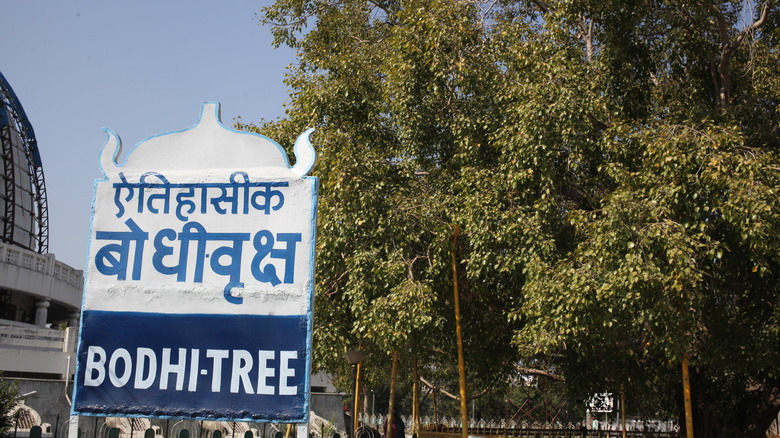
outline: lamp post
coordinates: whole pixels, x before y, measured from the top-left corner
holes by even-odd
[[[357,432],[359,421],[358,417],[359,405],[359,397],[361,374],[362,370],[361,361],[365,358],[366,354],[360,350],[350,350],[345,353],[346,360],[355,368],[355,384],[354,395],[353,418],[353,426],[352,430],[353,438],[357,438]]]

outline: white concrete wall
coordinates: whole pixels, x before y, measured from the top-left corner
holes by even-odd
[[[0,287],[7,289],[23,292],[42,299],[49,299],[71,308],[75,311],[81,308],[81,297],[83,272],[56,260],[54,254],[39,254],[35,252],[0,242]]]
[[[73,375],[75,363],[76,328],[69,328],[64,331],[49,329],[24,328],[0,325],[0,370],[18,372],[53,374],[65,379],[66,373]]]

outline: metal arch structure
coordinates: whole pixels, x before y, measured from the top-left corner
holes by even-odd
[[[34,131],[19,100],[4,76],[0,71],[0,159],[2,163],[2,182],[3,192],[0,192],[0,204],[2,204],[2,232],[1,241],[19,246],[41,253],[48,253],[49,239],[48,208],[43,167]]]

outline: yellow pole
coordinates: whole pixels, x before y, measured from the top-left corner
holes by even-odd
[[[393,412],[395,408],[395,400],[396,390],[397,376],[398,354],[398,350],[393,350],[393,359],[391,373],[391,383],[390,392],[389,409],[387,423],[387,428],[385,432],[385,438],[397,438],[392,435],[392,426],[394,419]]]
[[[413,409],[412,413],[413,421],[413,428],[412,435],[419,434],[419,406],[420,392],[419,375],[418,364],[416,355],[413,355],[413,392],[413,403],[412,407]]]
[[[689,358],[687,353],[684,353],[682,361],[682,372],[683,382],[684,400],[685,410],[686,432],[687,438],[694,438],[693,428],[692,413],[691,394],[688,363]]]
[[[626,413],[625,406],[625,394],[624,389],[622,384],[621,387],[621,422],[622,438],[626,438],[626,428],[625,411]]]
[[[457,239],[460,233],[460,229],[458,225],[454,223],[454,230],[452,242],[453,246],[451,252],[453,279],[454,307],[455,312],[456,332],[458,355],[459,386],[460,398],[460,405],[462,425],[462,438],[468,438],[468,414],[466,394],[465,364],[463,354],[463,347],[459,298],[456,251]]]
[[[432,389],[432,399],[433,405],[434,419],[434,423],[437,424],[439,423],[438,418],[437,394],[438,389],[434,386]]]
[[[358,438],[359,416],[359,402],[360,386],[362,371],[362,363],[357,363],[356,366],[355,392],[354,395],[353,418],[353,438]]]

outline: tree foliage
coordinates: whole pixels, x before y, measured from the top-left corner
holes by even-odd
[[[691,356],[698,436],[759,436],[780,408],[779,282],[780,190],[780,8],[775,2],[612,0],[279,0],[261,13],[279,43],[295,47],[300,55],[287,80],[292,92],[286,119],[251,127],[287,144],[306,127],[315,126],[321,183],[315,336],[315,363],[330,370],[344,369],[343,350],[360,346],[370,352],[366,369],[380,378],[387,353],[398,348],[418,356],[424,375],[451,374],[455,370],[450,250],[457,253],[470,393],[507,381],[518,365],[546,367],[565,376],[570,392],[584,399],[589,393],[625,390],[635,412],[650,415],[680,408],[679,363],[684,353]],[[460,225],[464,235],[452,245],[453,223]]]
[[[0,374],[0,436],[6,433],[9,428],[14,424],[14,420],[10,415],[11,410],[15,407],[18,401],[18,389],[16,384],[5,379],[1,372]]]

